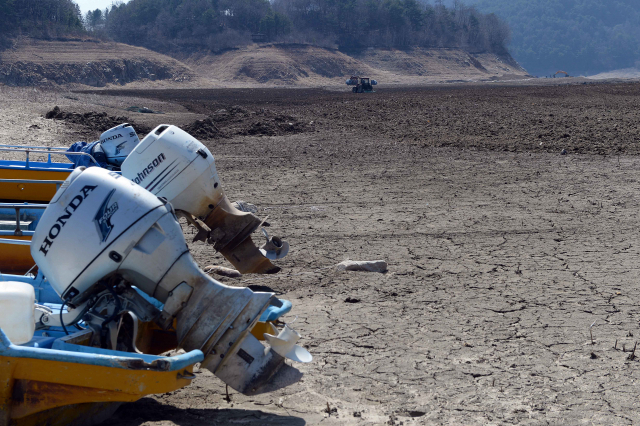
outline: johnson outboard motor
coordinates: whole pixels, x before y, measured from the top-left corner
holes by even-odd
[[[113,166],[119,167],[131,152],[140,142],[135,130],[129,123],[124,123],[106,131],[100,136],[99,147],[106,157],[107,163]]]
[[[157,196],[167,199],[180,214],[199,230],[193,241],[205,241],[211,244],[242,273],[275,273],[281,269],[272,264],[269,259],[279,259],[287,254],[288,244],[277,237],[267,238],[267,242],[260,249],[252,242],[251,235],[264,221],[251,213],[238,210],[228,200],[223,190],[216,169],[213,155],[204,145],[187,133],[175,126],[161,125],[148,134],[143,140],[129,155],[121,167],[123,176],[133,181]]]
[[[119,344],[120,317],[131,311],[141,322],[154,322],[164,328],[171,328],[175,322],[178,347],[188,350],[199,349],[206,355],[202,365],[239,392],[247,392],[268,380],[284,362],[284,356],[293,357],[278,347],[278,341],[270,346],[264,345],[250,332],[268,306],[281,303],[272,293],[254,292],[247,288],[228,287],[214,280],[198,268],[188,249],[172,206],[164,199],[160,199],[139,185],[113,172],[93,167],[76,169],[62,185],[43,214],[32,238],[31,253],[39,268],[70,310],[61,324],[57,314],[42,314],[38,321],[42,325],[72,325],[82,319],[93,331],[93,344],[114,350]],[[180,164],[177,159],[170,160],[171,151],[164,151],[164,162]],[[151,303],[141,292],[162,304]],[[135,350],[135,336],[130,346]]]

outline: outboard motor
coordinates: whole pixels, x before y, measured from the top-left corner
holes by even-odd
[[[184,217],[199,230],[193,241],[207,241],[242,273],[276,273],[281,269],[272,264],[268,258],[279,258],[286,255],[286,250],[278,252],[282,255],[277,257],[272,247],[284,248],[285,243],[276,237],[270,238],[261,250],[269,255],[264,255],[252,241],[251,234],[260,227],[263,221],[250,212],[243,212],[235,208],[228,200],[223,190],[216,169],[213,155],[203,144],[187,133],[175,126],[161,125],[148,134],[138,146],[134,149],[121,166],[122,175],[148,190],[152,193],[169,201],[180,215]]]
[[[148,175],[155,166],[147,168],[139,185],[115,173],[97,167],[76,169],[61,186],[42,216],[32,239],[31,253],[39,268],[62,299],[72,309],[61,324],[68,327],[82,319],[93,329],[94,345],[114,349],[119,346],[119,318],[131,311],[141,322],[154,322],[166,329],[172,327],[175,321],[178,347],[188,350],[200,349],[206,355],[202,365],[239,392],[248,392],[267,381],[283,363],[284,357],[273,349],[264,345],[250,332],[266,308],[281,303],[272,293],[254,292],[247,288],[228,287],[214,280],[198,268],[188,249],[180,226],[170,204],[145,189],[140,185],[171,187],[171,182],[179,178],[183,159],[173,156],[167,146],[158,143],[164,157],[158,168],[163,170],[162,174]],[[59,315],[44,313],[39,320],[43,325],[55,325]],[[213,168],[206,167],[204,173],[212,185],[219,182]],[[188,138],[196,156],[205,159],[198,151],[200,147]],[[152,303],[142,293],[162,303],[162,310]],[[220,192],[215,193],[218,207],[224,197]],[[135,349],[135,337],[131,346]]]
[[[119,167],[131,152],[140,142],[135,130],[129,123],[124,123],[106,131],[100,136],[99,145],[105,156],[108,164]]]

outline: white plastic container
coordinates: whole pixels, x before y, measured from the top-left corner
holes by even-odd
[[[28,284],[19,282],[6,281],[0,283],[0,327],[12,343],[17,345],[29,342],[33,337],[35,330],[35,292],[33,286]]]

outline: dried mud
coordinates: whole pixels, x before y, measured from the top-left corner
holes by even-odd
[[[210,116],[192,122],[182,126],[185,131],[202,140],[208,140],[232,137],[237,135],[252,136],[275,136],[300,133],[314,130],[313,122],[308,124],[300,122],[297,118],[287,115],[267,113],[263,110],[258,112],[251,112],[236,106],[228,109],[222,109],[218,110]],[[85,112],[73,112],[63,111],[56,105],[52,110],[43,115],[45,119],[60,120],[70,124],[78,125],[78,133],[92,135],[96,130],[102,132],[124,122],[129,122],[142,137],[153,129],[149,125],[137,123],[125,116],[111,116],[104,112],[89,111]]]
[[[131,120],[123,116],[110,116],[103,112],[98,113],[94,111],[82,113],[70,112],[63,111],[56,105],[52,110],[46,113],[44,117],[51,120],[61,120],[67,123],[76,124],[93,131],[103,132],[115,126]],[[130,122],[136,132],[146,134],[152,130],[149,126]]]
[[[282,236],[292,244],[290,254],[278,263],[284,271],[276,275],[224,279],[225,284],[265,286],[294,303],[295,327],[315,359],[311,364],[290,364],[277,376],[273,388],[287,383],[291,386],[250,397],[232,392],[228,402],[223,384],[208,371],[199,371],[191,387],[124,405],[108,423],[116,426],[243,424],[253,425],[376,424],[589,424],[618,425],[638,423],[639,361],[631,352],[639,336],[640,170],[638,115],[640,84],[596,84],[559,86],[471,86],[384,90],[369,95],[301,90],[257,90],[105,92],[112,95],[145,97],[185,107],[181,121],[191,122],[237,106],[249,112],[288,116],[314,128],[306,132],[262,137],[238,135],[204,141],[213,152],[224,189],[232,200],[243,199],[258,205],[260,216],[269,216],[270,234]],[[388,261],[388,273],[337,272],[334,265],[345,259]],[[210,246],[189,244],[199,265],[227,264]]]
[[[600,84],[584,82],[576,85],[513,86],[483,85],[437,86],[409,88],[377,89],[378,93],[354,95],[346,90],[342,92],[313,89],[239,89],[136,91],[117,90],[104,92],[115,96],[149,96],[160,100],[178,102],[194,113],[215,116],[216,112],[231,105],[244,112],[235,115],[262,114],[285,115],[301,123],[312,123],[316,132],[335,133],[361,139],[378,138],[427,147],[447,147],[514,152],[560,152],[564,149],[571,153],[608,155],[640,153],[640,92],[637,84]]]

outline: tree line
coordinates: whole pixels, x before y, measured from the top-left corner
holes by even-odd
[[[296,36],[308,42],[314,39],[326,38],[345,50],[360,49],[368,47],[387,47],[404,48],[413,46],[463,48],[474,51],[505,52],[510,35],[509,27],[495,15],[479,13],[474,7],[469,7],[458,1],[451,8],[445,7],[440,0],[433,4],[418,0],[273,0],[273,8],[290,19],[296,31]]]
[[[90,12],[84,17],[88,30],[117,41],[141,46],[168,53],[190,52],[206,50],[215,51],[241,46],[255,41],[305,43],[348,50],[355,50],[370,47],[406,48],[415,46],[430,47],[462,48],[477,52],[487,51],[504,53],[510,36],[509,26],[494,14],[484,14],[459,2],[448,8],[438,1],[434,5],[425,0],[272,0],[138,0],[132,0],[103,11],[99,10]]]
[[[21,34],[43,38],[87,32],[95,36],[144,47],[170,54],[190,53],[198,51],[218,51],[248,44],[253,41],[303,43],[336,48],[347,51],[372,47],[407,48],[416,46],[429,47],[462,48],[477,52],[505,52],[510,34],[509,27],[494,14],[484,14],[457,1],[452,7],[447,7],[439,0],[432,4],[425,0],[132,0],[127,3],[118,3],[104,10],[92,10],[82,17],[77,5],[71,0],[0,0],[0,34],[11,35]]]
[[[85,32],[79,6],[71,0],[0,0],[0,36],[6,42],[8,36],[25,35],[40,38],[49,38],[80,34]]]

